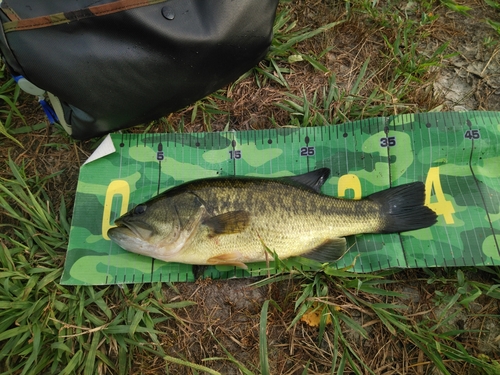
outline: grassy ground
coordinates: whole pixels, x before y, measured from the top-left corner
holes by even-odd
[[[201,280],[192,284],[145,284],[99,287],[64,287],[59,284],[68,239],[70,218],[79,167],[100,141],[80,142],[71,141],[60,128],[48,128],[36,101],[20,93],[4,73],[0,90],[1,110],[0,143],[0,374],[192,374],[500,374],[499,327],[500,270],[496,268],[405,270],[359,275],[327,268],[317,273],[282,274],[269,279],[217,281]],[[281,126],[308,126],[340,123],[363,118],[415,112],[470,109],[500,110],[498,62],[500,19],[498,2],[489,0],[395,1],[281,1],[276,23],[275,36],[268,58],[233,84],[183,110],[130,131],[181,132],[257,129]]]

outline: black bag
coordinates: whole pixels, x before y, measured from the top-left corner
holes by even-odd
[[[271,43],[273,24],[278,0],[19,0],[2,0],[0,9],[1,31],[0,49],[6,63],[22,88],[43,98],[45,89],[60,121],[75,139],[85,139],[153,120],[191,104],[236,79],[255,65],[264,57]]]

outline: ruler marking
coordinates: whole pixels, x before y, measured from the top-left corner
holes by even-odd
[[[348,173],[350,169],[349,166],[348,148],[347,145],[347,133],[345,132],[343,133],[344,143],[344,147],[346,164],[346,168],[345,172]],[[340,164],[339,165],[339,174],[340,172]],[[340,163],[340,161],[338,162]]]
[[[157,190],[156,194],[158,195],[160,193],[161,183],[161,163],[163,159],[164,156],[163,151],[163,146],[161,142],[161,133],[159,136],[159,141],[157,147],[157,152],[156,157],[158,164],[157,163],[158,169],[158,173]],[[151,258],[151,267],[150,276],[151,282],[153,282],[154,268],[155,258]],[[155,134],[153,134],[151,141],[152,143],[151,148],[155,147],[154,146],[155,138]]]
[[[442,123],[435,121],[437,129],[441,128],[447,132],[449,126],[453,133],[455,137],[455,144],[458,144],[456,137],[458,132],[454,130],[457,129],[461,132],[462,127],[459,120],[458,122],[452,121],[450,124],[445,117]],[[450,252],[453,259],[457,259],[453,251],[452,243],[447,225],[444,228],[448,240],[450,244]],[[453,191],[453,187],[450,184],[450,179],[447,179],[447,187],[449,191]],[[458,232],[456,228],[454,228],[454,234],[455,238],[460,238],[460,234]],[[438,145],[440,142],[440,132],[437,133],[438,141]],[[456,183],[455,186],[460,190],[460,194],[462,194],[460,187],[460,185]],[[471,247],[468,237],[466,240],[469,245],[469,249]],[[465,259],[462,252],[462,262],[465,262]],[[449,140],[448,136],[446,136],[447,143]],[[442,256],[445,257],[445,253],[443,252]],[[432,127],[428,128],[431,132]],[[470,212],[469,213],[469,217],[471,217]],[[455,177],[455,181],[458,179]],[[462,140],[459,141],[462,142]]]
[[[470,172],[473,179],[474,183],[477,183],[472,170],[472,160],[474,144],[472,140],[468,163]],[[468,249],[463,249],[464,251],[468,250],[472,259],[473,257],[471,239],[467,235],[465,239]],[[464,193],[461,189],[460,184],[455,184],[455,186],[459,191],[459,195],[464,195]],[[470,222],[474,222],[469,209],[466,209],[467,213],[469,217]],[[447,118],[445,118],[442,125],[447,129],[448,123]],[[455,234],[458,239],[460,237],[458,233]],[[438,145],[439,143],[439,131],[438,133]],[[460,133],[464,133],[462,129]],[[474,205],[476,203],[474,199]],[[469,196],[472,198],[472,195]],[[476,242],[477,244],[477,237]],[[456,181],[456,176],[455,179]],[[470,189],[469,190],[470,193]]]
[[[234,140],[234,135],[233,133],[232,138],[233,138],[231,142],[232,150],[233,171],[233,176],[236,176],[236,147],[237,143],[235,139]]]
[[[480,187],[479,181],[473,169],[472,164],[473,155],[475,151],[475,139],[471,137],[471,151],[469,159],[469,165],[470,171],[476,185],[478,191],[485,211],[488,219],[490,229],[493,236],[494,242],[498,252],[500,255],[500,250],[495,233],[489,211],[487,207],[485,198],[482,191]],[[472,128],[472,123],[468,118],[466,122],[470,131]],[[481,250],[481,259],[484,263],[484,259],[482,255],[483,253]],[[474,262],[474,258],[472,257],[472,258]]]
[[[387,155],[388,171],[389,182],[388,180],[389,187],[392,187],[392,179],[391,166],[391,162],[390,147],[388,143],[387,144],[386,151]],[[386,124],[384,128],[384,132],[387,139],[388,139],[389,135],[389,128],[387,124]]]
[[[434,117],[431,122],[430,120],[428,126],[427,124],[429,137],[430,138],[429,143],[431,145],[430,150],[433,150],[431,134],[436,134],[437,140],[437,145],[441,145],[441,127],[446,135],[446,139],[448,142],[448,132],[446,132],[448,124],[445,117],[443,123],[439,123]],[[445,228],[446,235],[450,245],[450,252],[452,259],[455,259],[455,256],[453,252],[452,242],[448,231],[448,227]],[[441,256],[444,261],[446,261],[446,257],[443,246],[440,246],[441,252]],[[438,148],[438,153],[437,158],[440,159],[441,157],[441,148]],[[431,164],[434,159],[431,158],[430,160]],[[454,123],[452,120],[452,127],[454,127]],[[455,230],[455,234],[457,237],[456,228]],[[437,262],[435,258],[435,265]],[[450,187],[450,191],[452,190]]]
[[[390,188],[392,187],[392,182],[391,151],[391,147],[389,142],[390,122],[395,118],[388,117],[385,122],[384,131],[387,141],[387,145],[386,150],[387,154],[388,172],[388,179],[389,179],[388,183]],[[401,252],[403,255],[403,259],[407,267],[408,263],[407,255],[406,253],[403,238],[400,233],[396,233],[401,248]],[[394,132],[396,128],[394,124]],[[386,256],[388,257],[386,252]]]
[[[433,148],[433,144],[431,135],[433,126],[432,123],[435,123],[435,119],[430,119],[426,124],[428,139],[428,141],[430,153],[429,163],[428,164],[432,165],[433,156],[432,152]],[[450,229],[446,226],[443,226],[444,230],[446,234],[447,242],[449,245],[449,251],[452,255],[453,259],[454,257],[453,252],[453,248],[452,243],[448,229]],[[444,250],[441,242],[439,242],[440,244],[440,248],[442,252],[442,253],[444,257]],[[422,144],[426,144],[423,142],[422,140]],[[455,236],[456,234],[456,228],[455,230]],[[423,134],[423,132],[420,133]]]
[[[157,194],[161,193],[160,192],[161,182],[162,162],[164,156],[162,143],[160,142],[158,145],[157,157],[158,165],[158,173],[157,190]]]
[[[310,159],[309,152],[309,145],[310,139],[308,134],[308,130],[309,129],[305,128],[305,132],[306,136],[305,135],[304,141],[306,145],[306,150],[307,150],[306,154],[306,158],[307,172],[311,171],[310,170],[310,166],[309,159]],[[300,140],[300,137],[299,138]]]

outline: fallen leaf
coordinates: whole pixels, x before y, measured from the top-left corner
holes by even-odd
[[[318,308],[317,304],[313,304],[304,314],[301,318],[301,320],[310,326],[314,327],[318,327],[320,323],[322,313],[326,310]],[[329,313],[325,313],[328,314],[326,318],[326,325],[331,324],[331,317]]]

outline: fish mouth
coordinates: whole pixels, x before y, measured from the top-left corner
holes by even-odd
[[[142,222],[127,223],[125,220],[117,219],[115,222],[116,227],[109,230],[118,229],[121,233],[123,235],[130,237],[136,237],[141,239],[147,242],[151,237],[154,231],[150,224]]]

